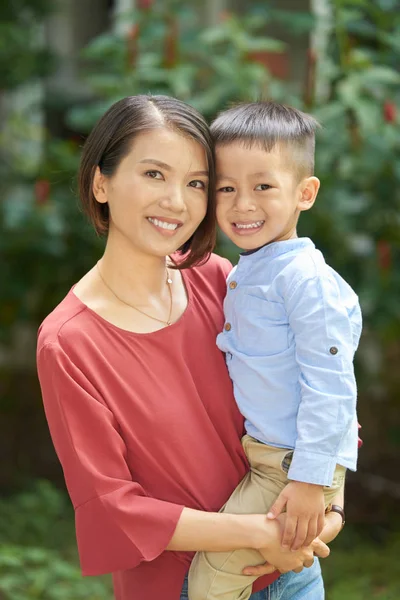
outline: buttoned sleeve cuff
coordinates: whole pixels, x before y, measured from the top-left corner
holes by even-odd
[[[295,449],[290,467],[288,473],[288,479],[317,485],[328,486],[332,485],[335,470],[337,462],[337,457],[324,454],[307,451],[300,449]]]

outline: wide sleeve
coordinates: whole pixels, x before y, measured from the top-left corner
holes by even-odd
[[[354,348],[352,319],[342,301],[337,283],[332,277],[316,276],[301,280],[285,301],[290,327],[294,334],[296,353],[296,360],[299,367],[299,383],[301,398],[297,418],[297,429],[298,435],[291,465],[288,474],[289,479],[307,482],[327,486],[331,485],[342,442],[355,428],[357,392],[353,366]]]
[[[52,343],[42,347],[38,353],[37,363],[45,410],[53,442],[64,472],[67,487],[75,510],[76,532],[82,571],[84,575],[95,575],[133,568],[143,561],[152,561],[165,550],[174,532],[184,506],[149,497],[143,487],[134,481],[126,461],[127,450],[114,415],[105,404],[95,387],[58,344]]]

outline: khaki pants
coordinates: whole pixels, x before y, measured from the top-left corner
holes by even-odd
[[[278,448],[261,443],[246,434],[241,440],[250,465],[250,470],[235,490],[221,511],[236,514],[266,514],[273,503],[288,482],[287,475],[293,452],[286,449]],[[252,592],[252,585],[256,577],[241,574],[245,566],[263,564],[265,560],[258,551],[250,549],[243,549],[227,552],[200,552],[196,554],[189,572],[189,600],[247,600]],[[324,492],[326,507],[330,503],[344,484],[345,473],[346,469],[338,464],[336,468],[332,486],[324,488]]]

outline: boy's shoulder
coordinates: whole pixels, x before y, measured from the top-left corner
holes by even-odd
[[[302,284],[314,280],[318,280],[318,284],[323,287],[325,282],[330,286],[332,285],[344,291],[348,294],[356,296],[350,285],[345,281],[341,275],[334,270],[331,266],[327,264],[321,251],[314,247],[310,247],[299,252],[293,254],[286,263],[277,279],[284,294],[290,294]]]
[[[291,253],[285,257],[285,260],[280,273],[283,279],[289,284],[297,283],[318,277],[325,276],[329,276],[329,268],[325,261],[323,254],[313,246],[299,251]]]
[[[276,281],[283,297],[290,297],[294,292],[302,289],[302,285],[314,280],[317,284],[320,291],[324,290],[335,290],[335,294],[346,304],[353,306],[358,305],[358,297],[351,286],[347,282],[338,272],[326,263],[324,256],[321,251],[314,247],[293,254],[287,262],[278,276]]]

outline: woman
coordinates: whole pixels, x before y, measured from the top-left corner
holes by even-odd
[[[215,339],[223,324],[222,303],[230,264],[224,259],[210,255],[215,239],[214,196],[215,178],[213,148],[206,122],[194,109],[177,100],[160,96],[137,96],[123,99],[112,106],[91,132],[83,152],[79,177],[81,201],[98,233],[108,233],[104,256],[77,284],[40,327],[38,346],[38,368],[47,418],[75,510],[77,537],[82,570],[86,576],[112,572],[116,600],[178,600],[185,597],[184,579],[194,550],[222,551],[244,547],[259,548],[269,565],[254,568],[251,573],[270,576],[258,579],[253,589],[260,590],[277,578],[274,567],[285,572],[311,565],[313,551],[324,557],[330,552],[318,539],[312,547],[292,553],[281,550],[279,523],[267,521],[264,515],[232,515],[216,513],[248,469],[240,442],[244,422],[235,405],[223,355],[216,348]],[[294,589],[321,586],[318,562],[298,574],[288,573],[279,579],[294,599]],[[338,533],[340,517],[331,514],[324,533],[327,541]]]

